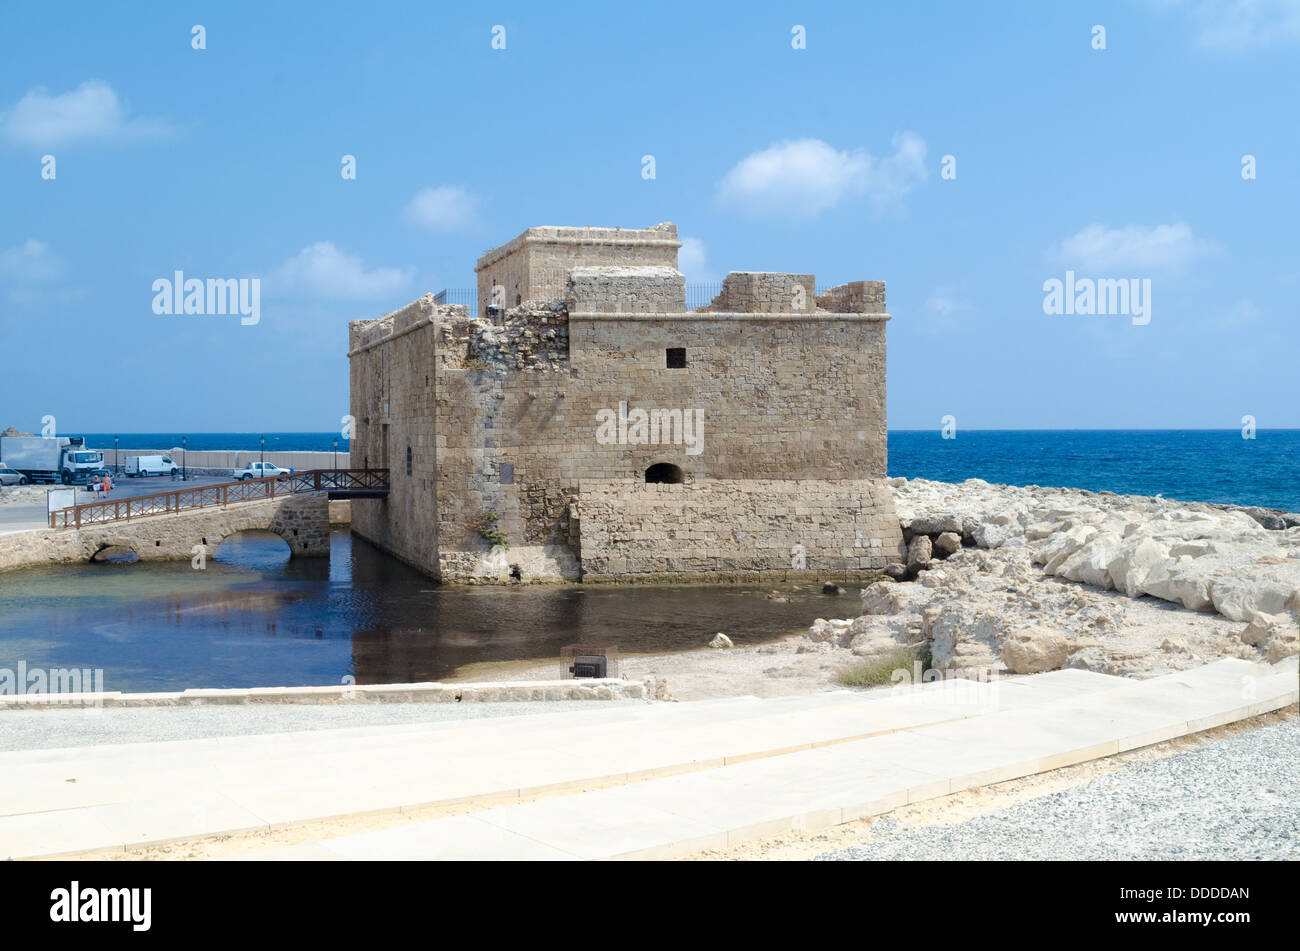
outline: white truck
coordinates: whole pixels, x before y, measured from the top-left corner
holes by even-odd
[[[146,477],[152,475],[161,475],[176,476],[180,469],[169,457],[164,455],[155,454],[152,455],[126,456],[124,470],[128,477]]]
[[[7,469],[19,472],[32,482],[61,482],[65,485],[89,483],[92,475],[104,465],[102,453],[85,448],[83,437],[0,436],[0,460]]]

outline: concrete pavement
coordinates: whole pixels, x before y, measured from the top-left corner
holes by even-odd
[[[765,701],[749,698],[674,704],[629,704],[555,715],[6,753],[0,755],[0,773],[10,779],[0,791],[0,857],[35,857],[150,844],[355,815],[390,814],[397,826],[251,854],[248,858],[663,858],[795,828],[815,828],[883,812],[899,805],[1121,752],[1286,706],[1298,699],[1295,659],[1273,668],[1232,660],[1144,682],[1067,669],[988,685],[954,681],[872,693],[842,692]],[[468,815],[403,823],[401,813],[437,804],[467,807]]]

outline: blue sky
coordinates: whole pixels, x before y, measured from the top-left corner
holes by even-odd
[[[889,426],[935,430],[948,414],[963,428],[1234,428],[1250,413],[1261,428],[1300,427],[1296,390],[1300,133],[1295,110],[1300,65],[1300,1],[1268,0],[1122,0],[1089,3],[742,4],[518,5],[174,3],[4,5],[0,16],[0,423],[37,431],[48,413],[63,432],[332,430],[347,410],[346,321],[389,311],[430,290],[472,286],[474,258],[533,224],[679,225],[687,281],[718,281],[730,269],[813,271],[821,284],[882,278],[889,292]],[[194,278],[261,278],[261,321],[154,314],[152,282],[179,269]],[[1095,279],[1151,279],[1151,318],[1044,315],[1044,282],[1070,270]],[[356,180],[340,176],[342,156],[356,156]],[[193,25],[206,28],[206,50],[191,48]],[[1255,156],[1257,178],[1242,179],[1243,155]],[[642,156],[655,156],[655,178],[642,178]],[[794,26],[805,27],[806,49],[792,49]],[[942,177],[943,156],[955,157],[956,178]],[[494,26],[505,27],[505,49],[492,49]],[[42,178],[43,156],[54,155],[55,178]],[[1105,50],[1094,49],[1094,26],[1105,27]]]

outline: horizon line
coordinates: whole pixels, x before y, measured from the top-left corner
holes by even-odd
[[[958,430],[965,433],[1032,432],[1110,432],[1114,433],[1159,432],[1240,432],[1241,427],[1139,427],[1125,428],[1103,427],[1076,428],[1066,427],[1060,428],[1044,427],[1016,428],[994,427],[985,428],[963,427]],[[334,430],[308,430],[286,429],[202,431],[160,430],[124,430],[96,432],[90,429],[71,431],[98,435],[121,434],[134,434],[157,435],[170,434],[192,436],[221,435],[250,435],[285,434],[334,435]],[[886,433],[926,433],[941,432],[943,427],[926,428],[888,428]],[[1256,427],[1256,432],[1300,432],[1300,427]],[[349,439],[340,435],[339,439]]]

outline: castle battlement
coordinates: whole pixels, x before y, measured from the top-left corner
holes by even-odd
[[[665,222],[645,229],[590,227],[581,228],[548,226],[529,228],[509,242],[482,255],[476,265],[480,315],[486,315],[488,307],[504,308],[518,305],[527,300],[545,301],[562,299],[568,274],[575,267],[606,266],[634,267],[639,266],[676,268],[680,245],[675,224]]]

